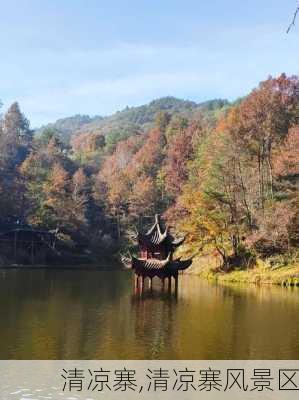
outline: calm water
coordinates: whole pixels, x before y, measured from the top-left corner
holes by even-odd
[[[299,359],[299,291],[277,287],[226,287],[205,282],[196,277],[186,275],[181,277],[178,297],[161,294],[159,288],[155,287],[153,293],[148,293],[141,298],[133,294],[131,273],[125,272],[105,272],[93,270],[0,270],[0,359]]]

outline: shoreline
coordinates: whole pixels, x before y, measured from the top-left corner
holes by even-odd
[[[233,283],[261,285],[272,285],[288,287],[299,287],[299,263],[284,265],[286,266],[271,266],[265,262],[258,260],[256,266],[245,270],[240,268],[228,272],[220,271],[218,267],[209,263],[203,262],[201,258],[194,259],[194,264],[190,272],[187,272],[188,275],[194,275],[206,280],[221,283]],[[39,270],[43,269],[48,270],[91,270],[114,271],[120,270],[118,261],[103,259],[102,262],[81,264],[40,264],[36,265],[24,264],[19,264],[1,265],[0,270],[19,270],[23,269],[28,270]]]
[[[41,264],[8,264],[10,263],[0,265],[0,270],[19,269],[26,269],[26,270],[30,269],[67,270],[67,269],[72,270],[84,269],[87,270],[97,270],[114,271],[119,269],[119,262],[113,258],[109,258],[103,257],[97,261],[83,262],[72,262],[71,260],[68,262]]]
[[[17,269],[37,269],[68,270],[66,269],[73,270],[81,269],[90,270],[97,270],[114,271],[119,269],[120,270],[119,268],[104,268],[100,265],[96,264],[68,265],[23,265],[20,264],[16,265],[12,265],[0,266],[0,271],[2,270]]]
[[[195,258],[193,270],[190,271],[190,274],[196,275],[208,280],[223,283],[236,283],[262,285],[278,285],[286,287],[299,287],[299,263],[289,264],[281,266],[270,266],[270,264],[259,259],[257,263],[253,268],[247,269],[235,269],[229,272],[221,271],[214,265],[203,266],[201,261]]]

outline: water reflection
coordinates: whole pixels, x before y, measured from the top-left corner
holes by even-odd
[[[279,287],[231,286],[222,286],[204,282],[196,277],[187,275],[182,277],[177,297],[167,292],[162,293],[156,282],[153,291],[135,295],[132,286],[132,278],[129,272],[107,272],[92,270],[0,270],[0,359],[249,359],[299,359],[298,327],[299,323],[298,307],[299,303],[299,291]]]

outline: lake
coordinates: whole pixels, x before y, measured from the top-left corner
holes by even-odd
[[[0,273],[0,359],[299,359],[299,290],[269,286],[226,286],[210,283],[191,275],[180,276],[178,296],[161,292],[158,282],[154,284],[154,292],[145,292],[142,296],[134,294],[132,275],[126,271],[106,271],[86,269],[2,269]]]

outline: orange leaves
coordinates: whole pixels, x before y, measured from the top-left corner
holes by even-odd
[[[177,133],[172,135],[169,139],[169,142],[167,147],[165,160],[163,169],[165,174],[166,189],[171,195],[175,197],[181,192],[183,184],[185,183],[188,177],[188,162],[193,158],[195,145],[196,144],[195,135],[197,140],[201,128],[196,124],[193,124],[184,129],[180,129]]]
[[[90,200],[89,185],[88,179],[83,169],[79,168],[71,178],[70,174],[64,168],[61,164],[55,163],[53,167],[48,179],[43,186],[44,199],[43,206],[48,212],[48,223],[53,226],[60,225],[67,229],[83,231],[87,222],[86,215],[88,204]]]
[[[106,194],[111,210],[122,209],[129,209],[135,214],[141,214],[146,210],[153,209],[155,198],[155,189],[154,177],[161,161],[162,153],[162,133],[157,129],[153,129],[146,138],[142,148],[141,145],[144,138],[137,136],[130,137],[129,139],[119,142],[114,152],[111,156],[107,157],[99,174],[98,187],[101,180],[104,184],[106,189]]]
[[[98,174],[95,189],[96,195],[102,190],[102,194],[107,198],[108,205],[113,212],[118,209],[126,207],[128,202],[128,198],[130,191],[131,184],[128,171],[129,171],[130,164],[134,155],[139,149],[141,141],[140,137],[135,136],[119,142],[113,154],[106,158],[102,167]]]
[[[275,174],[280,177],[285,176],[299,174],[299,124],[298,126],[292,128],[283,144],[277,148],[274,154],[273,161],[273,166]]]
[[[66,198],[66,194],[69,189],[69,185],[70,181],[69,176],[66,170],[60,165],[56,163],[53,167],[52,171],[47,182],[45,182],[44,187],[44,192],[46,196],[46,200],[45,205],[50,207],[59,209],[64,207],[63,205]]]
[[[154,205],[156,201],[156,191],[155,184],[152,177],[141,175],[134,184],[129,198],[129,210],[131,214],[135,216],[142,215],[149,213],[154,213]]]
[[[107,184],[107,195],[108,203],[113,211],[121,209],[126,207],[128,201],[128,197],[130,192],[130,183],[128,179],[127,175],[122,172],[120,172],[117,176],[113,176]]]
[[[128,167],[128,175],[133,179],[139,175],[143,173],[150,175],[153,175],[157,169],[158,169],[162,159],[163,135],[158,129],[152,129],[149,133],[142,147],[134,154]]]
[[[78,191],[81,191],[85,189],[87,185],[87,178],[83,168],[79,168],[75,173],[72,178],[74,186],[76,187]]]
[[[223,116],[219,121],[215,129],[217,133],[229,132],[234,136],[236,135],[232,134],[239,129],[240,129],[240,113],[239,106],[233,106],[235,107],[231,108],[227,115]]]
[[[71,145],[74,152],[79,154],[81,153],[85,154],[86,153],[96,152],[95,151],[101,148],[105,145],[105,138],[102,134],[98,133],[85,132],[78,135],[73,136],[71,140]]]
[[[299,100],[295,90],[299,83],[297,77],[288,77],[282,75],[276,79],[270,78],[264,82],[238,105],[233,107],[218,123],[216,127],[200,145],[195,158],[190,167],[190,179],[176,203],[186,210],[186,216],[180,224],[195,242],[211,243],[227,252],[236,255],[241,244],[241,238],[249,237],[248,244],[260,242],[260,250],[265,245],[270,253],[275,248],[285,251],[291,242],[287,227],[292,222],[292,232],[295,232],[296,221],[294,215],[295,204],[298,199],[298,187],[295,182],[299,172],[299,132],[298,125],[294,126],[294,122],[298,116]],[[285,244],[279,247],[279,240]]]
[[[66,189],[69,182],[69,177],[68,173],[60,164],[56,163],[53,167],[50,177],[49,181],[50,185],[47,190],[50,191],[54,191],[59,192]]]

